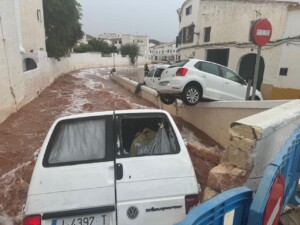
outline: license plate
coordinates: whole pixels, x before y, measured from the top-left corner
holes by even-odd
[[[52,219],[51,224],[52,225],[107,225],[109,224],[109,220],[108,215],[100,214],[94,214],[92,215],[86,215],[73,217],[69,217],[56,219]]]

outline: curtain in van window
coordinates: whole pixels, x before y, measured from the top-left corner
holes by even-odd
[[[69,162],[82,161],[102,159],[105,157],[105,119],[87,120],[61,124],[55,136],[50,153],[48,162],[51,164]]]
[[[165,127],[161,127],[157,132],[154,139],[148,144],[146,145],[139,145],[137,142],[136,145],[138,155],[156,155],[163,154],[174,153],[174,149],[173,148],[170,144],[169,139],[164,128]]]

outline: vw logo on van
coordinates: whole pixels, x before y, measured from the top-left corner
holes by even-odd
[[[127,213],[128,218],[133,219],[137,218],[137,217],[139,213],[139,211],[137,207],[133,206],[132,206],[128,208]]]

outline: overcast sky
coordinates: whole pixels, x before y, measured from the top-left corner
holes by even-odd
[[[159,40],[160,41],[175,41],[176,35],[178,34],[179,24],[176,10],[181,7],[184,0],[76,0],[81,4],[83,16],[81,22],[83,25],[83,31],[88,34],[95,36],[104,33],[116,33],[146,35],[150,38]]]

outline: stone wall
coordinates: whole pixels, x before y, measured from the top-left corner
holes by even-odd
[[[300,100],[295,100],[290,102],[232,123],[229,131],[230,135],[230,141],[226,148],[224,155],[222,159],[222,163],[212,169],[209,174],[207,187],[204,194],[204,200],[210,199],[210,198],[219,193],[231,188],[244,185],[255,191],[256,190],[265,169],[275,156],[287,139],[300,124]]]

